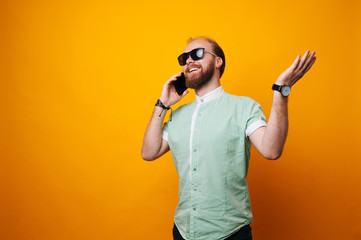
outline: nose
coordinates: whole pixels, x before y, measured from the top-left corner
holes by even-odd
[[[190,55],[189,55],[186,61],[186,63],[187,65],[194,62],[194,61]]]

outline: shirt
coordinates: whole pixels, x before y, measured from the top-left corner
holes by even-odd
[[[179,202],[174,217],[174,221],[183,238],[187,240],[201,240],[224,239],[253,221],[246,177],[249,163],[251,143],[247,137],[260,127],[266,126],[266,119],[259,104],[250,98],[228,94],[220,87],[202,97],[196,96],[196,100],[180,107],[173,112],[172,120],[164,123],[163,137],[168,143],[179,178]]]

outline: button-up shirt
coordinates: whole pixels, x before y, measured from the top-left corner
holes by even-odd
[[[185,240],[201,240],[224,239],[253,221],[246,177],[249,163],[251,143],[248,136],[260,127],[266,126],[266,119],[259,104],[250,98],[237,96],[226,93],[222,86],[201,97],[197,96],[195,101],[184,105],[173,111],[172,120],[164,124],[163,139],[168,142],[179,178],[179,201],[174,218],[174,222]]]

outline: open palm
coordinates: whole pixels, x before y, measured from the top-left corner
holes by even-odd
[[[295,84],[298,80],[302,78],[307,71],[311,68],[316,59],[314,50],[310,53],[308,49],[302,58],[301,60],[301,55],[298,55],[296,59],[290,67],[279,76],[276,82],[276,84],[281,85],[286,85],[291,86]]]

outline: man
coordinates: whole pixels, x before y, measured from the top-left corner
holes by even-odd
[[[288,127],[288,121],[287,102],[290,89],[311,67],[315,61],[315,52],[306,51],[303,57],[299,55],[291,66],[283,73],[279,77],[273,86],[274,94],[272,107],[268,124],[259,104],[249,98],[236,96],[225,93],[220,83],[220,79],[223,73],[225,65],[225,59],[223,51],[214,40],[204,37],[189,40],[184,52],[178,59],[185,75],[187,87],[195,89],[196,100],[180,107],[173,112],[169,121],[162,127],[166,111],[173,105],[182,99],[189,91],[177,96],[173,83],[182,73],[176,74],[164,84],[161,96],[156,105],[151,119],[145,133],[141,156],[146,160],[155,160],[170,150],[179,176],[179,202],[175,213],[173,235],[174,239],[195,239],[199,240],[222,239],[252,239],[250,224],[253,220],[246,179],[247,175],[251,144],[267,159],[276,159],[281,156],[287,135]]]

